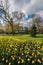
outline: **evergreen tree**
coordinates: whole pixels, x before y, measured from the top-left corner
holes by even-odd
[[[35,24],[33,24],[30,30],[30,34],[33,38],[34,37],[36,36],[36,28]]]

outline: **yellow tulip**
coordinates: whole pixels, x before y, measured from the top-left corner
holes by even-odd
[[[32,64],[34,64],[34,62],[36,61],[32,60]]]
[[[6,60],[6,63],[8,63],[8,60]]]
[[[18,61],[18,64],[20,64],[20,61]]]
[[[40,59],[36,60],[40,63],[41,63],[41,60]]]
[[[27,60],[30,61],[29,57]]]
[[[11,65],[11,63],[10,61],[8,65]]]
[[[24,63],[24,59],[21,59],[22,63]]]
[[[6,58],[2,58],[2,61],[6,60],[4,59]]]

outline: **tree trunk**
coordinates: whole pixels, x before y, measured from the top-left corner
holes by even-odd
[[[18,25],[18,34],[20,30],[19,31],[20,26],[19,28],[20,22],[19,20]]]
[[[11,26],[13,36],[15,32],[14,30],[13,25],[13,24]]]

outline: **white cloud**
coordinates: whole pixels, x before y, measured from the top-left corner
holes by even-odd
[[[40,12],[35,13],[41,16],[42,18],[43,16],[43,11],[38,11]]]
[[[28,4],[25,4],[25,8],[22,9],[26,12],[24,13],[34,13],[38,11],[43,10],[43,6],[42,8],[43,4],[43,0],[30,0],[32,1]]]
[[[43,0],[9,0],[10,4],[10,11],[19,10],[17,11],[22,11],[27,14],[35,13],[39,11],[43,10]],[[4,1],[6,0],[2,0]]]

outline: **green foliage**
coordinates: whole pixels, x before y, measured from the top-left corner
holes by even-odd
[[[30,36],[35,37],[36,35],[36,28],[35,24],[33,24],[30,30]]]
[[[3,29],[0,29],[0,34],[5,32],[4,31]]]

